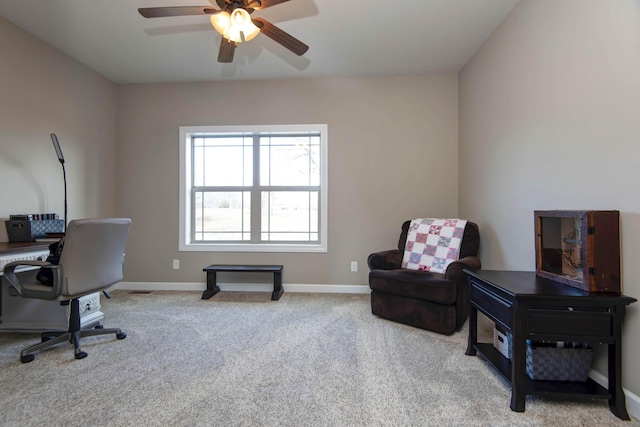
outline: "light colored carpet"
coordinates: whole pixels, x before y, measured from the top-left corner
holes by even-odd
[[[18,351],[40,339],[34,334],[0,334],[0,426],[438,426],[442,425],[505,426],[639,426],[638,421],[622,422],[609,412],[606,401],[558,401],[529,397],[523,414],[509,410],[510,388],[482,358],[465,356],[467,327],[448,337],[379,319],[371,314],[368,295],[305,294],[285,293],[279,302],[270,301],[270,293],[222,292],[208,300],[201,300],[198,292],[154,292],[149,294],[115,291],[111,300],[102,299],[106,327],[119,326],[129,335],[124,341],[109,337],[85,338],[83,348],[90,355],[84,360],[74,360],[71,346],[61,346],[38,354],[31,364],[20,364]],[[491,339],[491,324],[483,318],[479,332],[484,340]]]

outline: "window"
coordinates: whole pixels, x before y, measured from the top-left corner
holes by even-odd
[[[187,251],[316,252],[327,252],[327,125],[283,125],[279,126],[240,126],[180,127],[180,250]]]

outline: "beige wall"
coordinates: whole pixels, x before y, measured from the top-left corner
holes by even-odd
[[[64,215],[64,191],[62,169],[55,154],[49,134],[57,133],[66,161],[70,218],[114,215],[117,211],[115,204],[115,112],[116,92],[114,84],[39,40],[27,34],[0,17],[0,182],[0,218],[7,219],[10,214],[55,212]],[[0,224],[0,241],[7,241],[6,228]]]
[[[119,88],[118,108],[119,164],[119,195],[123,213],[134,220],[128,246],[126,281],[179,282],[205,282],[202,268],[211,263],[276,263],[284,265],[283,284],[315,284],[366,285],[368,275],[365,258],[373,251],[395,247],[403,219],[424,216],[451,216],[457,214],[457,75],[437,75],[420,77],[271,81],[176,84],[130,85]],[[178,252],[179,126],[195,125],[268,124],[300,124],[327,123],[329,139],[329,200],[328,250],[327,254]],[[359,273],[350,273],[350,261],[359,261]],[[171,259],[181,259],[180,270],[172,270]]]
[[[545,209],[615,209],[621,211],[622,279],[625,294],[640,299],[640,197],[637,186],[640,178],[640,0],[522,0],[460,74],[460,214],[478,221],[481,232],[481,257],[484,269],[535,270],[533,210]],[[624,387],[640,396],[640,372],[637,368],[637,356],[640,352],[640,304],[634,304],[628,309],[624,327]],[[599,371],[606,374],[606,367],[601,352],[597,366]]]

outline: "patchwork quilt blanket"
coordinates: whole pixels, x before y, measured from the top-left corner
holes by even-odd
[[[448,219],[425,218],[412,220],[409,229],[401,268],[434,272],[444,274],[448,265],[455,261],[459,258],[461,243],[467,220],[459,219]]]

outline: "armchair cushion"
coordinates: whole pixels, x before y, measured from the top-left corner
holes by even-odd
[[[456,283],[447,279],[441,274],[424,271],[420,271],[404,269],[397,269],[393,270],[371,270],[369,278],[370,289],[374,290],[415,299],[435,302],[446,305],[450,305],[455,303],[457,298],[456,291]]]

